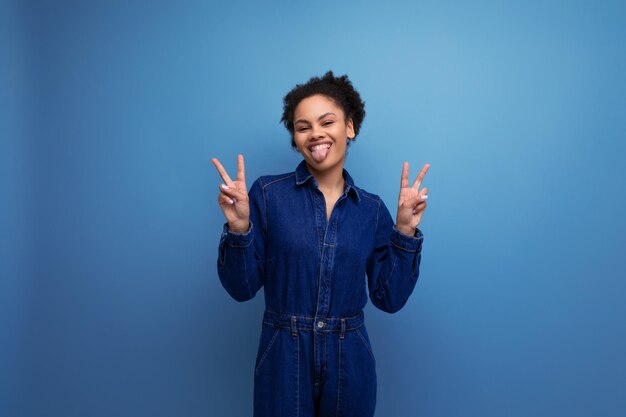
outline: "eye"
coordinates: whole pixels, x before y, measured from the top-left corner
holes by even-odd
[[[305,127],[297,129],[298,132],[302,132],[308,129],[309,128],[303,128]]]
[[[326,126],[330,125],[334,123],[333,121],[328,121],[326,122],[322,125]]]

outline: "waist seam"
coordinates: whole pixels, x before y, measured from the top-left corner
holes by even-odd
[[[319,317],[316,319],[315,317],[284,313],[279,313],[266,309],[263,315],[262,323],[277,328],[291,329],[294,336],[298,330],[320,332],[332,332],[339,331],[344,332],[358,329],[364,325],[364,311],[362,310],[356,315],[345,317]]]
[[[281,316],[287,318],[295,317],[298,318],[310,320],[316,320],[315,316],[307,316],[295,314],[287,313],[276,312],[265,308],[265,311],[275,315]],[[364,316],[364,312],[361,311],[355,315],[342,317],[320,317],[316,319],[322,320],[339,320],[343,319],[348,320],[356,319]]]
[[[322,332],[339,332],[342,330],[339,328],[333,328],[315,329],[311,326],[304,327],[296,326],[297,330],[309,331]],[[292,327],[288,325],[279,324],[272,322],[263,321],[263,323],[279,329],[292,329]],[[346,327],[344,331],[351,331],[356,330],[363,326],[363,322],[355,327]]]

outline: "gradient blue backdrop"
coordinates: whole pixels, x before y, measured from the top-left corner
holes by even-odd
[[[250,416],[252,409],[253,369],[263,308],[263,292],[247,303],[236,303],[222,288],[216,274],[216,248],[224,219],[216,202],[220,180],[209,160],[215,155],[234,173],[237,152],[246,156],[249,185],[258,175],[291,171],[299,161],[280,122],[283,95],[296,84],[329,70],[349,75],[366,101],[367,115],[358,141],[350,148],[346,166],[359,185],[381,195],[394,213],[402,161],[411,162],[411,178],[426,161],[432,165],[424,184],[430,188],[429,204],[421,226],[425,236],[420,280],[405,309],[391,316],[368,305],[366,315],[378,364],[379,387],[377,416],[623,416],[626,409],[625,197],[626,105],[626,17],[624,3],[599,1],[343,2],[326,1],[134,2],[3,1],[0,11],[1,264],[0,299],[0,416]]]

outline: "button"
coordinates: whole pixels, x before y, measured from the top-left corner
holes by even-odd
[[[318,321],[317,326],[319,328],[320,328],[324,327],[325,323],[322,321]]]

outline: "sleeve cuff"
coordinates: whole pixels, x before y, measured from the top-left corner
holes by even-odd
[[[396,228],[396,225],[393,225],[393,230],[391,236],[391,243],[400,249],[411,252],[421,251],[421,247],[423,240],[423,235],[420,229],[418,228],[415,229],[415,234],[413,237],[405,235]]]
[[[253,238],[253,224],[250,220],[250,225],[248,231],[244,233],[239,233],[231,231],[228,227],[228,222],[224,223],[222,234],[222,239],[224,239],[227,244],[232,247],[245,247],[249,246],[252,242]]]

